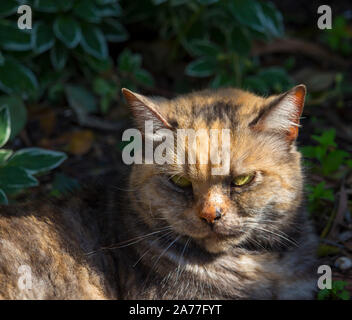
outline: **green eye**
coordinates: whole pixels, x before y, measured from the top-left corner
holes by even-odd
[[[188,187],[192,185],[191,181],[181,176],[177,175],[176,175],[172,177],[171,176],[171,181],[176,185],[182,188],[184,188]]]
[[[255,174],[254,173],[250,173],[250,174],[239,175],[233,179],[233,184],[236,186],[243,186],[249,183],[253,180]]]

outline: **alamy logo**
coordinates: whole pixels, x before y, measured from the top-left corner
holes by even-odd
[[[18,14],[22,14],[21,15],[18,20],[17,24],[19,29],[23,30],[24,29],[32,29],[32,10],[30,6],[26,5],[20,5],[17,11]]]
[[[208,130],[204,129],[200,129],[196,131],[193,129],[177,129],[176,132],[165,128],[156,130],[154,134],[153,121],[145,121],[144,144],[144,164],[151,164],[155,163],[161,165],[166,164],[176,164],[181,165],[187,163],[192,165],[197,163],[203,165],[211,163],[212,167],[211,171],[212,175],[228,175],[230,168],[230,129],[212,129]],[[126,145],[122,152],[122,158],[125,164],[143,164],[142,133],[136,129],[126,129],[122,136],[122,141],[130,142],[133,137],[133,141]],[[154,142],[158,142],[158,144],[154,149]]]
[[[318,7],[317,13],[322,15],[318,18],[317,24],[319,29],[323,30],[326,29],[332,29],[332,11],[330,6],[326,5],[322,5]]]
[[[319,289],[323,290],[324,289],[331,289],[332,287],[332,271],[330,266],[326,265],[320,265],[317,272],[319,274],[323,274],[319,277],[317,285]]]

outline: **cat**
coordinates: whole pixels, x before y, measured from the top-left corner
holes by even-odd
[[[317,239],[304,206],[303,188],[304,180],[300,154],[297,150],[296,140],[306,92],[305,85],[299,85],[282,94],[263,97],[238,89],[231,88],[193,92],[170,99],[147,97],[123,88],[123,94],[131,109],[137,127],[143,134],[146,123],[152,123],[155,129],[166,129],[175,134],[178,129],[230,130],[230,170],[221,176],[212,174],[212,163],[199,163],[200,156],[210,156],[203,140],[198,138],[196,145],[196,162],[175,163],[144,163],[130,166],[123,182],[107,182],[98,189],[85,189],[81,194],[67,199],[0,207],[0,298],[5,299],[313,299],[315,294],[317,278],[316,257]],[[155,142],[154,149],[163,142]],[[150,138],[142,134],[143,141]]]

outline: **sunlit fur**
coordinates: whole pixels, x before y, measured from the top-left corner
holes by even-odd
[[[66,200],[53,200],[49,203],[43,201],[15,206],[0,206],[0,298],[8,299],[313,299],[317,281],[315,261],[316,241],[304,207],[302,192],[304,184],[301,165],[301,157],[295,145],[305,93],[305,86],[297,86],[286,94],[264,98],[237,89],[207,90],[184,95],[171,100],[160,98],[150,98],[125,90],[124,94],[131,108],[136,126],[143,131],[144,120],[152,120],[156,128],[183,129],[231,129],[231,161],[230,172],[223,176],[210,175],[210,165],[145,164],[133,165],[125,182],[105,180],[101,189],[85,190],[76,197]],[[18,285],[21,275],[18,268],[24,264],[32,269],[32,288],[23,290]],[[193,182],[191,187],[182,190],[169,180],[172,175],[181,175]],[[230,185],[235,176],[254,173],[253,181],[241,187]],[[189,150],[199,157],[207,151],[201,140],[197,150]],[[214,218],[217,207],[222,209],[220,219]]]
[[[145,254],[140,264],[152,265],[159,259],[152,272],[159,272],[162,279],[167,278],[164,291],[156,290],[156,297],[174,297],[182,285],[186,286],[179,278],[174,292],[170,287],[177,268],[185,269],[185,283],[195,279],[209,289],[196,290],[179,294],[192,298],[210,297],[251,298],[311,298],[315,287],[313,266],[315,242],[302,202],[303,179],[301,165],[301,155],[297,150],[294,141],[288,140],[286,134],[295,123],[283,118],[283,114],[295,113],[296,104],[282,106],[280,97],[263,98],[243,91],[232,89],[225,89],[216,91],[208,90],[185,95],[171,100],[144,100],[145,108],[148,109],[148,102],[153,104],[166,123],[171,124],[173,129],[184,128],[203,129],[231,129],[231,163],[229,175],[215,176],[211,174],[211,165],[176,165],[134,165],[128,185],[134,192],[129,193],[133,214],[129,224],[143,220],[142,229],[135,223],[137,232],[151,231],[170,226],[173,233],[168,241],[157,241],[151,246],[161,246],[155,253]],[[204,207],[204,203],[210,203],[220,201],[225,211],[223,217],[210,226],[199,218],[198,212]],[[192,181],[192,190],[179,190],[169,181],[171,175],[181,175]],[[255,177],[249,185],[237,188],[230,185],[235,176],[255,172]],[[146,120],[160,121],[139,109],[137,124]],[[262,119],[257,119],[261,112],[269,107],[273,109]],[[180,256],[187,240],[194,245]],[[200,142],[196,153],[209,152]],[[270,120],[259,129],[254,126],[258,122]],[[142,296],[153,297],[153,293],[147,291]],[[133,110],[133,96],[128,98]],[[164,267],[163,263],[169,263],[175,267]],[[289,93],[287,98],[293,100]],[[155,287],[151,281],[150,288]]]

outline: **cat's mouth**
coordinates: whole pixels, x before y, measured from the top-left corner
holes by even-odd
[[[211,243],[216,246],[226,242],[227,243],[237,244],[242,240],[245,234],[244,230],[239,226],[226,226],[219,224],[212,224],[214,225],[204,226],[198,230],[195,228],[186,228],[182,230],[186,235],[190,237],[200,244],[207,244],[206,247]]]
[[[231,230],[233,231],[221,232],[212,232],[207,236],[201,239],[195,240],[210,253],[219,253],[227,251],[230,248],[237,245],[242,241],[245,236],[244,232],[237,230]]]

